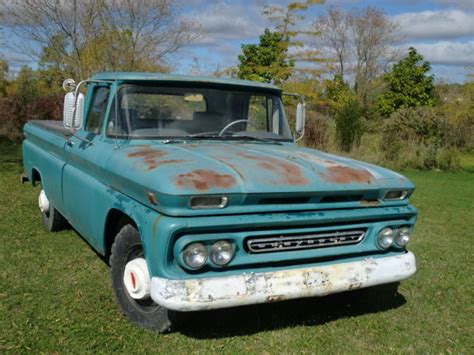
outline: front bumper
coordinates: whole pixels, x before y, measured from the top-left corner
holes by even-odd
[[[414,253],[408,252],[402,255],[379,258],[368,258],[360,261],[298,269],[256,273],[243,273],[239,275],[185,280],[176,280],[153,277],[151,281],[151,297],[157,303],[169,309],[179,311],[191,311],[222,308],[316,296],[321,296],[344,291],[400,281],[408,278],[416,272],[416,265]]]

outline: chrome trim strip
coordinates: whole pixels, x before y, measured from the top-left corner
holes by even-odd
[[[408,193],[408,191],[406,190],[390,190],[386,192],[383,199],[385,201],[399,201],[403,200],[407,197]],[[393,192],[395,191],[399,191],[402,193],[400,197],[394,198],[386,198],[387,194],[391,193],[389,192]]]
[[[267,238],[252,237],[248,239],[246,243],[250,253],[258,253],[275,252],[319,248],[355,244],[359,243],[364,237],[367,231],[363,230],[351,230],[347,231],[339,231],[306,235],[283,236]]]
[[[224,196],[193,196],[189,199],[188,203],[188,207],[191,209],[220,209],[225,208],[228,204],[228,197]],[[193,206],[193,200],[196,199],[200,198],[204,198],[207,197],[220,198],[220,204],[212,205],[207,205]]]

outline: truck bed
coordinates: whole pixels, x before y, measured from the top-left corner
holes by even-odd
[[[63,126],[63,122],[61,121],[49,120],[31,120],[27,122],[29,123],[38,126],[51,132],[61,136],[66,137],[70,135],[71,131]]]

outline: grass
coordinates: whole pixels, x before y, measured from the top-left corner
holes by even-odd
[[[419,271],[413,278],[401,283],[397,294],[390,295],[377,288],[319,298],[182,315],[180,329],[174,333],[161,335],[134,327],[119,312],[114,302],[107,266],[73,230],[53,234],[42,231],[36,200],[40,188],[20,184],[18,178],[21,171],[19,147],[0,142],[0,281],[0,353],[14,353],[30,351],[51,353],[62,352],[149,352],[238,353],[363,352],[474,353],[474,284],[473,275],[474,173],[405,172],[418,187],[412,201],[421,213],[410,249],[416,254]]]

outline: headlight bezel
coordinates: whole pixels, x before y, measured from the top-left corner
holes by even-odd
[[[397,229],[397,234],[394,239],[394,245],[399,248],[406,248],[406,247],[411,240],[411,228],[408,226],[402,226]],[[400,239],[405,237],[405,240],[401,243]]]
[[[183,262],[184,265],[188,268],[192,270],[198,270],[204,267],[207,263],[209,259],[209,252],[208,248],[204,243],[200,242],[193,242],[184,247],[181,253],[181,258]],[[203,254],[203,261],[197,265],[191,265],[188,261],[187,263],[187,258],[186,253],[192,249],[195,248],[199,248],[202,250],[200,251],[205,251],[205,254]]]
[[[209,259],[213,264],[214,265],[218,267],[224,267],[230,264],[230,263],[233,259],[235,255],[235,247],[233,243],[227,240],[219,240],[215,242],[210,246]],[[227,247],[231,250],[223,251],[231,254],[227,261],[223,263],[219,263],[216,259],[215,255],[220,252],[218,251],[220,250],[215,250],[218,248],[224,246],[222,247]]]
[[[383,250],[388,250],[393,244],[395,237],[395,230],[392,228],[387,226],[387,227],[382,228],[377,234],[376,239],[376,243],[379,248]],[[389,243],[386,243],[382,244],[382,242],[385,238],[389,238]],[[387,233],[391,233],[388,236]]]

